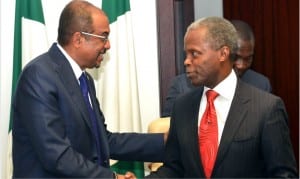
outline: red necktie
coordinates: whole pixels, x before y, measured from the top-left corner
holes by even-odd
[[[215,109],[214,104],[213,102],[218,95],[219,94],[212,90],[208,90],[206,93],[207,99],[207,103],[205,111],[203,114],[200,124],[199,131],[199,149],[201,156],[201,160],[204,170],[206,178],[210,178],[214,165],[218,149],[218,129],[217,118]]]

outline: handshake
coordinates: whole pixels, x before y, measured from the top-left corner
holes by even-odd
[[[136,179],[136,177],[134,173],[130,172],[127,172],[123,175],[115,173],[114,172],[115,176],[115,179]]]

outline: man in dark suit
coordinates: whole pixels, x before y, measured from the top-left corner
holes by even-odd
[[[190,79],[188,79],[185,73],[178,75],[172,80],[171,85],[168,90],[168,91],[166,99],[161,116],[164,117],[169,117],[171,114],[173,105],[175,101],[179,96],[184,94],[190,91],[196,87],[191,84]]]
[[[234,68],[241,80],[258,88],[265,91],[269,92],[273,91],[269,80],[266,76],[255,71],[250,68],[252,64],[253,60],[255,43],[255,39],[253,31],[251,27],[245,22],[238,20],[232,20],[231,22],[236,29],[238,33],[236,57],[235,59]],[[171,115],[172,109],[174,102],[179,95],[182,95],[190,91],[195,88],[191,83],[185,73],[184,73],[177,76],[173,79],[170,87],[169,88],[165,103],[162,114],[162,117],[166,117]]]
[[[255,43],[255,39],[254,34],[252,29],[246,22],[239,20],[231,20],[231,22],[237,30],[238,36],[237,44],[238,48],[237,48],[234,66],[234,68],[239,77],[245,82],[265,91],[271,92],[272,90],[269,79],[263,75],[257,72],[256,72],[250,68],[252,64],[253,60]]]
[[[219,17],[208,17],[196,21],[189,26],[184,37],[184,46],[186,54],[185,65],[187,75],[194,86],[200,87],[176,99],[171,117],[170,131],[166,145],[164,164],[157,171],[150,174],[148,178],[240,178],[263,178],[267,177],[274,178],[291,178],[298,177],[297,166],[290,139],[287,114],[282,100],[278,97],[249,85],[238,78],[233,70],[234,56],[236,50],[237,34],[235,28],[229,21]],[[216,93],[217,95],[213,103],[209,98],[208,91]],[[214,134],[205,132],[210,128],[215,128]],[[209,146],[213,146],[206,151],[202,150]],[[208,145],[201,145],[203,143]]]
[[[71,1],[64,9],[60,17],[58,32],[58,43],[54,43],[49,51],[37,57],[26,66],[20,76],[13,103],[13,178],[20,178],[92,178],[125,178],[135,177],[131,172],[126,175],[116,175],[109,167],[109,159],[143,161],[161,161],[164,147],[163,134],[110,133],[106,128],[105,121],[98,102],[92,77],[84,69],[99,67],[105,53],[110,47],[108,36],[110,31],[108,18],[102,10],[85,1]],[[88,90],[87,98],[83,97],[81,90],[84,82]],[[80,80],[86,77],[85,82]]]

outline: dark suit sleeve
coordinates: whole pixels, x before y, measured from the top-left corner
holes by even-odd
[[[151,174],[145,177],[148,178],[154,178],[152,179],[159,178],[181,178],[185,175],[182,174],[184,173],[182,164],[180,148],[180,145],[177,138],[177,133],[176,118],[174,112],[171,117],[169,134],[168,137],[165,149],[165,153],[164,164],[157,171],[149,173]],[[173,107],[176,107],[176,103],[175,106]]]
[[[113,174],[111,170],[100,166],[90,160],[85,156],[74,149],[67,135],[66,125],[75,125],[64,121],[66,120],[62,115],[64,109],[59,107],[61,102],[68,99],[59,99],[63,96],[66,97],[63,90],[58,90],[56,74],[51,71],[49,65],[42,64],[33,66],[24,70],[20,79],[14,102],[14,107],[13,134],[14,138],[13,154],[14,166],[18,166],[14,170],[14,177],[39,176],[52,177],[57,176],[76,177],[89,177],[87,178],[101,177],[112,178]],[[80,141],[84,145],[85,141]],[[41,173],[33,173],[38,171]]]
[[[288,119],[286,111],[283,102],[278,97],[276,102],[272,105],[268,116],[263,125],[263,128],[261,138],[262,151],[266,165],[267,176],[274,178],[294,178],[298,177],[297,170],[296,166],[297,166],[294,156],[290,139],[288,124]]]
[[[161,162],[164,154],[164,137],[163,133],[150,134],[136,133],[116,133],[118,132],[113,133],[107,130],[106,124],[103,125],[103,130],[99,130],[105,132],[103,135],[107,139],[109,147],[108,152],[109,150],[109,157],[113,159],[119,160],[130,161],[136,161],[157,162]],[[101,123],[105,122],[104,116],[100,108],[100,104],[98,100],[95,101],[97,105]],[[93,80],[90,80],[91,83],[92,93],[94,93],[95,99],[96,99],[96,92]],[[92,78],[89,74],[89,78],[92,79]]]
[[[158,133],[154,134],[129,133],[108,133],[108,137],[110,149],[110,156],[112,159],[128,161],[136,161],[157,162],[162,162],[164,154],[164,147],[163,134]]]

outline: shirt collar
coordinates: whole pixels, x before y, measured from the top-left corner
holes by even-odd
[[[76,79],[80,79],[79,78],[81,75],[83,71],[82,71],[80,67],[70,55],[63,49],[61,45],[57,43],[57,46],[63,54],[67,59],[70,64],[73,71],[75,75]]]
[[[221,96],[225,98],[225,99],[229,99],[229,100],[233,98],[235,91],[237,83],[237,77],[233,69],[230,74],[214,88],[212,89],[215,91]],[[204,94],[210,88],[204,87]]]

